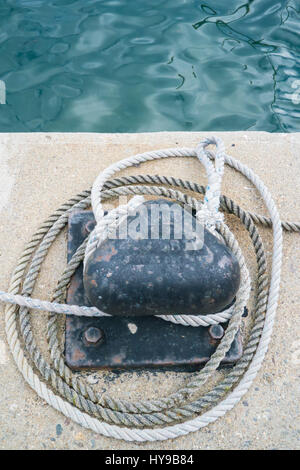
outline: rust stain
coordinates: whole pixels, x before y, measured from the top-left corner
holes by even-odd
[[[122,364],[124,359],[126,356],[126,354],[124,353],[119,353],[119,354],[112,356],[112,363],[115,364]]]
[[[86,359],[86,355],[83,351],[78,348],[74,348],[72,352],[72,361],[77,361]]]
[[[111,260],[112,256],[116,255],[118,252],[113,246],[111,252],[103,255],[98,256],[95,261],[98,262],[104,261],[109,262]]]
[[[73,275],[67,289],[67,302],[71,304],[72,303],[72,299],[75,297],[78,290],[81,286],[81,280],[78,276],[77,273],[74,275]]]
[[[209,336],[208,340],[209,344],[210,344],[215,347],[216,347],[219,342],[219,341]]]

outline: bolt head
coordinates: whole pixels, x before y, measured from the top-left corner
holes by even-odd
[[[87,222],[85,226],[86,232],[91,233],[93,230],[95,226],[95,224],[94,220],[91,220]]]
[[[211,325],[209,329],[209,333],[212,338],[215,339],[221,339],[223,336],[224,335],[224,331],[223,327],[219,324],[215,325]]]
[[[104,335],[102,330],[96,327],[89,327],[84,333],[84,338],[87,343],[91,345],[94,345],[99,343],[104,339]]]

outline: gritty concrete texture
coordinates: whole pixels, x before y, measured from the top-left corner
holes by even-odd
[[[267,449],[299,449],[300,425],[299,408],[300,342],[299,303],[300,265],[299,234],[285,234],[281,293],[274,332],[266,359],[250,390],[238,405],[224,417],[202,430],[184,437],[163,442],[142,444],[128,443],[103,437],[80,427],[49,406],[25,383],[10,354],[5,338],[2,305],[0,320],[0,449]],[[98,173],[111,163],[127,156],[152,149],[181,146],[194,146],[208,133],[91,134],[37,134],[0,134],[0,286],[6,290],[13,269],[25,243],[39,224],[63,202],[76,193],[89,187]],[[216,133],[224,139],[228,152],[250,166],[263,180],[269,188],[284,219],[300,221],[300,134],[272,134],[251,132],[229,133]],[[164,396],[183,385],[189,374],[169,372],[133,371],[120,374],[111,372],[85,373],[87,381],[101,392],[124,398],[137,399]],[[201,183],[205,182],[203,167],[194,158],[145,163],[138,168],[131,168],[122,174],[150,173],[176,176]],[[66,260],[64,232],[51,249],[41,273],[34,295],[47,299],[53,290]],[[227,167],[222,191],[245,208],[265,214],[264,206],[257,192],[248,181]],[[253,251],[245,231],[233,217],[226,217],[245,253],[253,279],[255,275]],[[49,358],[45,338],[47,314],[33,314],[33,326],[39,348]],[[260,228],[268,258],[272,247],[270,230]],[[211,383],[221,378],[225,372],[219,370]],[[243,328],[247,334],[247,319]]]

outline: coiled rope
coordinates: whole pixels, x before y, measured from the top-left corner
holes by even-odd
[[[12,276],[9,291],[10,300],[5,298],[6,294],[0,291],[0,300],[15,303],[5,307],[5,324],[8,343],[18,367],[25,379],[39,395],[55,408],[81,425],[104,435],[127,440],[150,441],[172,438],[194,431],[214,421],[233,407],[246,392],[257,374],[267,350],[275,317],[279,289],[282,245],[282,235],[281,222],[276,208],[268,191],[258,177],[247,167],[231,157],[224,155],[225,163],[245,175],[259,190],[270,213],[270,219],[256,214],[248,213],[224,196],[220,197],[221,209],[237,215],[248,231],[255,250],[257,262],[257,280],[254,319],[242,358],[230,371],[222,382],[203,396],[200,396],[200,388],[220,364],[231,344],[241,320],[241,305],[235,306],[224,336],[214,354],[202,370],[184,387],[168,397],[156,400],[133,402],[115,399],[107,395],[100,395],[80,377],[74,375],[64,363],[63,353],[58,338],[57,314],[50,314],[48,326],[48,338],[51,354],[51,365],[44,359],[35,342],[31,329],[29,308],[34,308],[30,298],[42,264],[52,243],[66,224],[70,211],[77,208],[84,209],[90,205],[90,191],[84,191],[63,205],[38,229],[25,249]],[[143,175],[120,178],[103,182],[102,200],[124,194],[149,194],[172,198],[198,209],[199,201],[171,187],[184,189],[198,194],[205,193],[205,189],[197,184],[169,177]],[[53,298],[58,306],[64,298],[67,286],[76,268],[83,259],[86,246],[82,245],[69,263],[59,282]],[[254,223],[272,226],[274,236],[271,278],[269,285],[266,270],[266,262],[262,242]],[[137,163],[158,158],[197,156],[197,150],[186,148],[148,152],[131,158]],[[239,254],[239,247],[225,225],[221,224],[218,229],[232,250]],[[290,231],[299,231],[299,224],[284,221],[283,227]],[[21,301],[20,294],[27,302],[27,306],[19,308]],[[206,149],[206,155],[214,160],[214,154]],[[73,313],[67,305],[68,309],[60,313]],[[162,184],[170,187],[148,186]],[[238,381],[238,386],[229,392]]]

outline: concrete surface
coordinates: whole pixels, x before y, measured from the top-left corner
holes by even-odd
[[[26,384],[13,361],[5,340],[2,305],[0,320],[0,449],[261,449],[295,449],[300,447],[299,387],[300,365],[299,278],[299,234],[285,234],[281,295],[273,337],[265,362],[249,392],[235,408],[224,417],[200,431],[181,438],[160,443],[133,444],[106,438],[78,426],[43,402]],[[64,201],[74,194],[90,186],[98,172],[112,162],[136,153],[152,149],[177,146],[193,146],[208,133],[166,133],[118,135],[94,134],[0,134],[0,283],[1,289],[7,288],[10,275],[25,243],[39,224]],[[250,166],[267,184],[284,219],[299,220],[300,196],[300,134],[234,133],[227,132],[216,134],[224,139],[228,152]],[[118,375],[111,372],[87,373],[87,380],[104,393],[134,399],[166,395],[183,384],[189,374],[147,372],[132,372]],[[178,176],[200,182],[205,182],[203,168],[195,159],[181,160],[168,159],[162,162],[148,163],[140,167],[127,170],[127,174],[148,173]],[[258,194],[244,178],[227,168],[222,191],[244,207],[264,214],[264,207]],[[54,245],[43,268],[35,295],[48,298],[65,263],[64,233]],[[230,217],[227,221],[237,235],[250,266],[252,275],[256,274],[253,253],[244,229]],[[33,323],[39,347],[47,354],[45,336],[46,314],[34,314]],[[261,230],[268,256],[271,250],[270,230]],[[216,380],[223,376],[221,371],[216,374]]]

